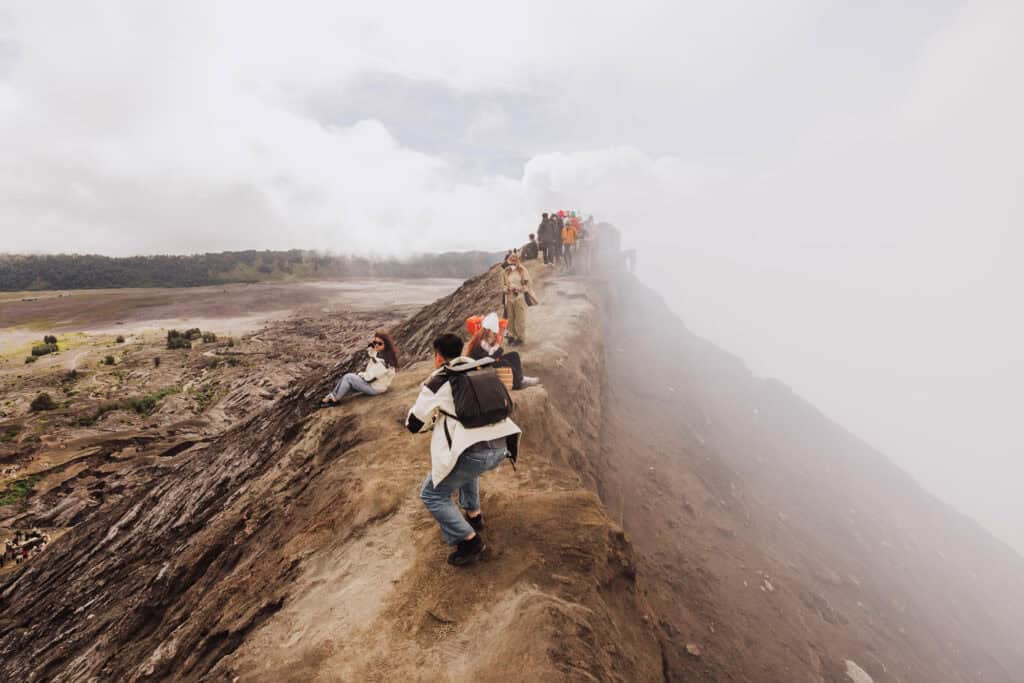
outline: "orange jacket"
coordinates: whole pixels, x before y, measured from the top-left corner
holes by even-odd
[[[562,230],[562,240],[564,245],[572,245],[576,243],[577,232],[576,228],[571,223],[565,225]]]

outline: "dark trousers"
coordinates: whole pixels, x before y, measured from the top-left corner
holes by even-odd
[[[560,253],[560,245],[555,242],[546,242],[544,246],[545,263],[554,263],[558,262]]]
[[[511,352],[507,353],[503,353],[499,359],[494,363],[494,367],[508,367],[512,370],[513,376],[513,389],[520,389],[522,384],[523,374],[521,358],[518,352]]]

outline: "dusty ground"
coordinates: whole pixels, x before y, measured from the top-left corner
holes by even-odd
[[[128,420],[110,434],[86,434],[69,460],[52,444],[35,452],[35,461],[54,458],[30,496],[3,510],[10,525],[70,529],[41,556],[0,582],[0,676],[11,679],[286,681],[380,680],[845,682],[1018,681],[1024,660],[1019,633],[1024,604],[1024,560],[916,487],[907,476],[777,383],[753,377],[739,361],[694,336],[632,277],[588,280],[541,275],[538,289],[542,305],[531,309],[524,364],[544,385],[515,393],[516,419],[525,431],[518,473],[504,466],[481,482],[490,556],[466,570],[447,567],[437,531],[415,495],[428,466],[426,436],[404,433],[399,424],[428,370],[429,339],[440,330],[460,330],[465,317],[497,308],[496,273],[491,271],[393,327],[409,361],[386,396],[351,399],[338,408],[315,410],[325,376],[354,366],[354,354],[325,372],[301,341],[321,333],[357,355],[369,317],[350,328],[330,316],[294,320],[243,341],[240,348],[264,354],[247,369],[197,349],[182,364],[202,386],[213,372],[227,385],[205,411],[185,392],[163,399],[156,418],[180,400],[175,419],[150,432],[130,414],[102,418]],[[279,377],[264,398],[258,372]]]

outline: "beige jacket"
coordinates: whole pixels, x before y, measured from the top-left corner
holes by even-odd
[[[503,291],[508,295],[520,294],[524,292],[532,292],[531,282],[528,269],[523,266],[521,271],[510,267],[506,267],[503,272],[502,276],[503,286]]]

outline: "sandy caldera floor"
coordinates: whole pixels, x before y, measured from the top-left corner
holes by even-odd
[[[123,466],[109,461],[111,452],[125,453],[125,444],[143,446],[184,440],[202,442],[277,399],[288,385],[312,372],[323,371],[325,388],[331,379],[326,369],[335,364],[341,351],[368,340],[377,327],[390,327],[418,308],[454,290],[460,281],[444,279],[364,280],[329,282],[242,285],[176,289],[133,289],[1,294],[0,304],[0,543],[24,523],[20,498],[31,490],[41,494],[50,483],[84,470]],[[192,349],[169,350],[166,346],[166,330],[196,328],[216,334],[216,341],[194,340]],[[41,343],[44,333],[58,336],[60,351],[26,363],[32,344]],[[67,517],[70,525],[97,494],[83,488],[80,495],[72,494],[85,507]],[[32,400],[45,392],[53,399],[52,410],[31,410]],[[62,530],[53,526],[51,536]]]
[[[281,320],[301,311],[305,314],[378,311],[422,306],[455,289],[461,282],[453,279],[363,279],[286,283],[262,283],[186,288],[138,288],[0,293],[0,355],[9,356],[25,351],[44,334],[128,335],[151,330],[198,327],[227,335],[252,332],[271,320]]]

